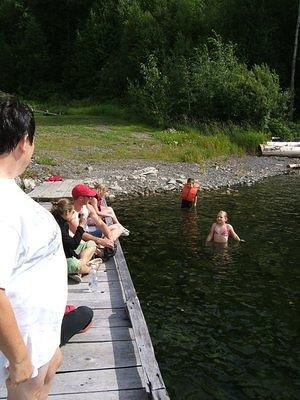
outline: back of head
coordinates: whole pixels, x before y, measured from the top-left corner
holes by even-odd
[[[107,187],[105,183],[101,182],[95,182],[94,185],[93,185],[96,190],[101,193],[105,193],[107,191]]]
[[[33,113],[31,109],[27,106],[23,104],[17,99],[13,98],[1,101],[0,106],[0,154],[10,153],[16,147],[23,136],[28,135],[28,139],[32,145],[34,137],[35,129],[35,122]]]
[[[60,216],[63,217],[67,211],[71,211],[73,208],[73,202],[70,200],[66,198],[62,198],[57,201],[52,203],[51,213],[56,217]]]

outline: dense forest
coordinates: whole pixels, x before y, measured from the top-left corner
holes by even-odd
[[[96,100],[123,99],[151,122],[163,125],[171,121],[206,121],[211,120],[253,123],[262,126],[287,119],[290,115],[291,96],[290,85],[299,0],[0,0],[0,90],[34,99],[92,99]],[[295,109],[300,102],[299,65],[295,77]]]

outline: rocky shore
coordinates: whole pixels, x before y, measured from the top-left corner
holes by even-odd
[[[188,177],[192,177],[201,182],[201,190],[211,190],[223,187],[231,187],[237,185],[250,185],[267,177],[290,172],[289,165],[300,162],[299,158],[295,159],[284,157],[267,157],[246,156],[242,157],[233,157],[208,160],[202,164],[190,163],[171,163],[140,160],[134,160],[118,162],[107,162],[95,165],[80,164],[75,161],[57,160],[57,166],[45,166],[32,162],[26,173],[26,180],[23,176],[22,184],[28,192],[35,186],[44,181],[47,176],[58,175],[65,179],[77,179],[90,184],[96,181],[102,181],[107,184],[110,197],[141,196],[179,190]]]

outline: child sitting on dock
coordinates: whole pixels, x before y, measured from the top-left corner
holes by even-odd
[[[96,191],[96,196],[91,198],[89,202],[94,208],[99,216],[102,218],[110,217],[112,219],[113,223],[117,224],[121,227],[122,231],[121,235],[123,236],[127,236],[130,234],[129,230],[124,227],[119,221],[112,207],[107,206],[105,203],[105,196],[107,192],[107,187],[104,183],[100,182],[95,182],[94,185],[93,185]]]
[[[88,265],[96,250],[96,243],[91,240],[85,242],[81,240],[84,233],[85,232],[84,227],[86,223],[86,219],[83,214],[80,216],[78,225],[73,237],[69,233],[69,227],[68,223],[73,219],[75,211],[73,203],[69,199],[63,198],[53,203],[51,211],[61,230],[63,246],[66,258],[67,258],[68,272],[69,277],[77,282],[81,282],[81,274],[88,274],[91,270],[91,266]]]
[[[235,240],[239,241],[244,242],[235,232],[232,226],[233,225],[227,224],[228,216],[226,211],[220,211],[217,215],[217,222],[212,224],[211,228],[206,240],[206,243],[210,242],[219,243],[227,243],[228,241],[229,236],[232,236]]]
[[[181,209],[191,209],[193,205],[195,207],[196,207],[197,201],[197,193],[200,187],[199,183],[197,182],[192,178],[188,178],[186,184],[184,184],[181,193],[181,200],[182,198],[181,205]]]

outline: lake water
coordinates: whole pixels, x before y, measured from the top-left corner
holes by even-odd
[[[180,202],[177,194],[149,197],[118,202],[113,205],[120,219],[131,230],[131,236],[122,240],[122,245],[150,332],[152,340],[163,377],[172,400],[237,399],[299,399],[299,349],[297,335],[299,316],[296,305],[299,299],[300,225],[300,175],[274,177],[249,187],[238,187],[228,194],[225,189],[214,192],[201,192],[198,201],[197,212],[182,212],[179,207]],[[247,241],[240,244],[231,242],[227,251],[219,251],[204,245],[210,226],[219,210],[226,210],[229,214],[231,223],[240,237]]]

